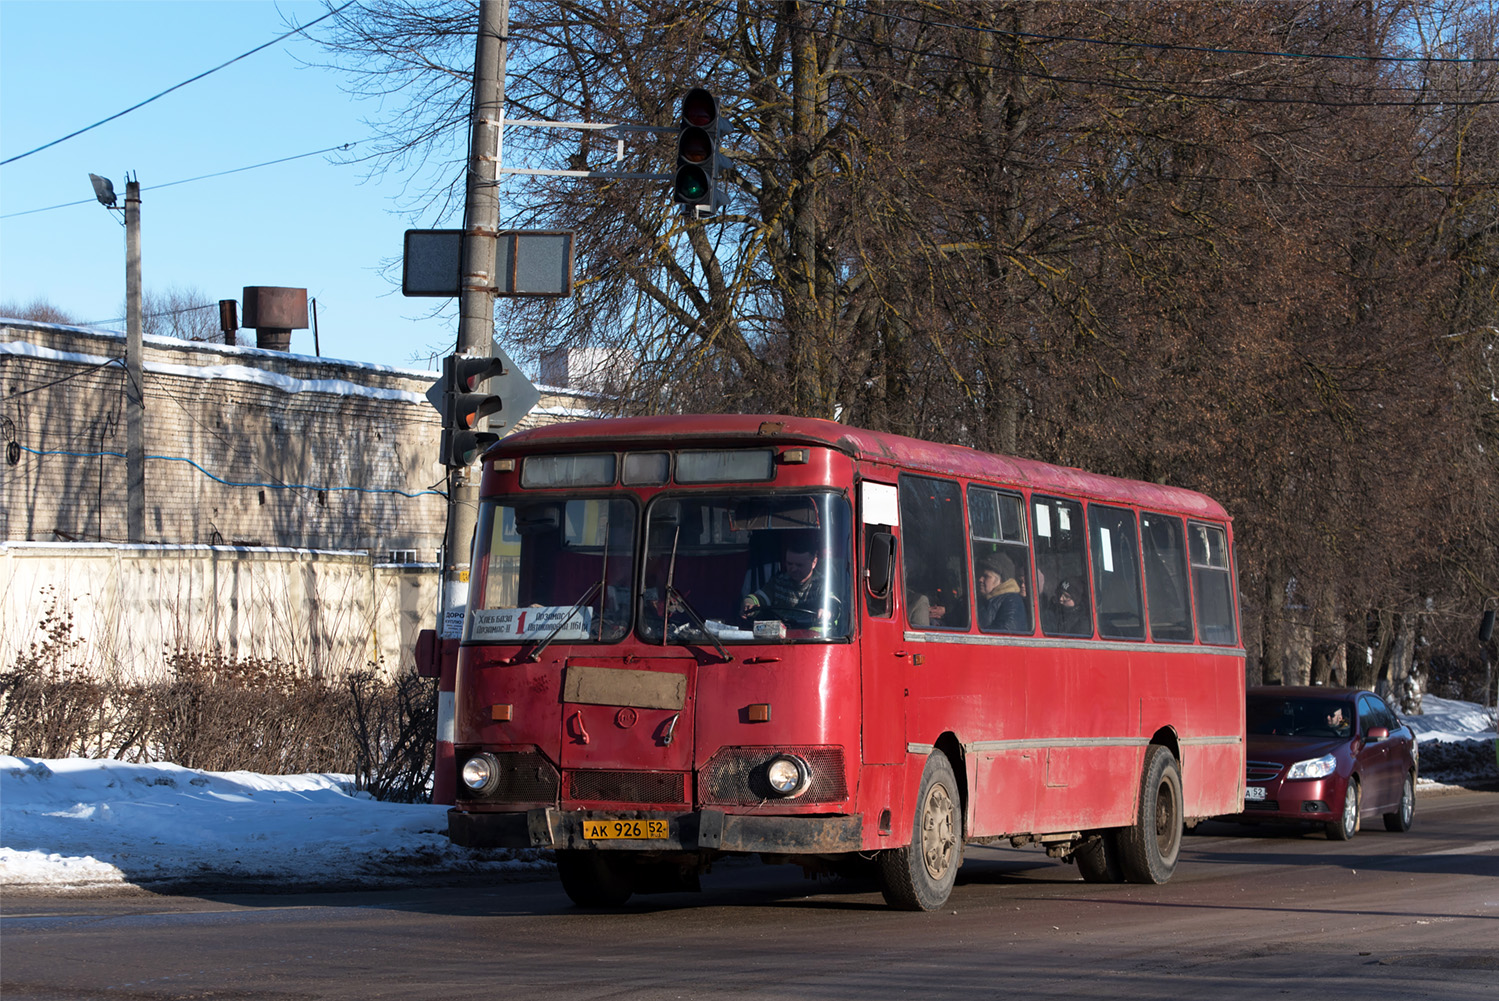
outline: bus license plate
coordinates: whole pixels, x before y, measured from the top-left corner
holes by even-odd
[[[1245,790],[1245,799],[1248,801],[1260,801],[1266,799],[1266,788],[1257,786],[1247,786]]]
[[[591,840],[642,839],[647,840],[666,839],[668,835],[668,825],[666,820],[584,820],[583,825],[584,839]]]

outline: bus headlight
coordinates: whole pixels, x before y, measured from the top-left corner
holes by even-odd
[[[463,783],[469,790],[478,795],[483,795],[493,791],[498,787],[500,779],[500,765],[498,759],[490,752],[481,752],[466,760],[461,769],[460,776]]]
[[[771,788],[776,794],[790,798],[805,792],[810,785],[812,776],[810,767],[805,760],[795,755],[783,754],[771,759],[767,765],[766,777]]]

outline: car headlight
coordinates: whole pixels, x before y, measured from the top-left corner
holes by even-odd
[[[766,778],[772,790],[780,796],[793,797],[806,791],[811,783],[811,771],[808,763],[798,756],[786,754],[773,758],[767,765]]]
[[[467,760],[462,767],[460,774],[461,780],[467,788],[477,794],[484,794],[492,791],[500,782],[500,767],[498,759],[488,752],[480,752]]]
[[[1319,758],[1298,762],[1291,767],[1286,775],[1286,779],[1319,779],[1333,773],[1336,769],[1337,762],[1335,756],[1330,753]]]

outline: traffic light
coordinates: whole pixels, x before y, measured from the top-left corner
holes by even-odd
[[[507,372],[504,358],[478,356],[450,355],[444,359],[442,406],[443,425],[440,448],[441,462],[451,468],[468,466],[501,436],[496,433],[481,429],[481,423],[491,414],[499,413],[503,408],[502,398],[486,390],[485,383]]]
[[[719,158],[720,129],[717,99],[705,88],[693,88],[683,96],[678,127],[678,146],[673,188],[673,201],[682,205],[685,213],[697,217],[712,216],[726,201],[718,185],[717,175]]]

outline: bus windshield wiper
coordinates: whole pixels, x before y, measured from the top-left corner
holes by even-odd
[[[534,662],[538,660],[543,652],[561,632],[564,627],[572,621],[573,617],[602,587],[602,581],[594,581],[562,619],[545,638],[526,655],[526,662]]]
[[[685,612],[699,630],[708,637],[709,641],[714,645],[725,663],[729,662],[733,659],[719,639],[707,626],[704,620],[688,601],[685,596],[673,585],[667,585],[668,609],[672,600],[676,601],[678,607]],[[663,640],[669,625],[669,613],[667,621],[663,623]]]

